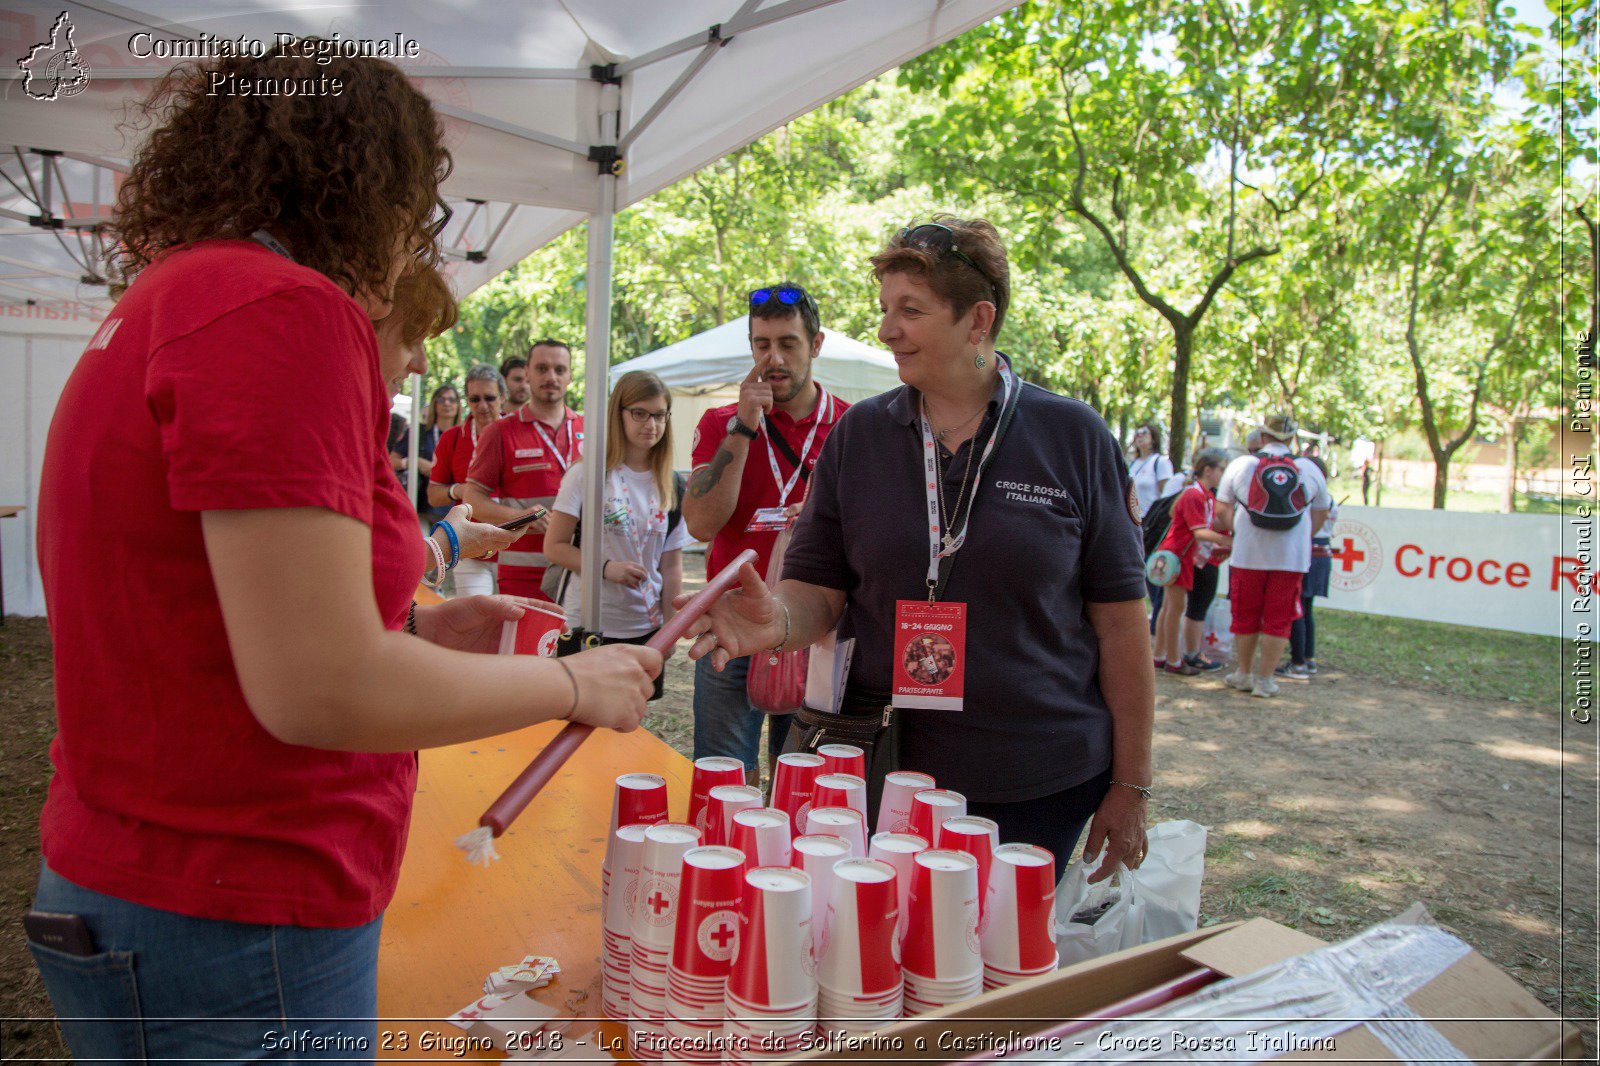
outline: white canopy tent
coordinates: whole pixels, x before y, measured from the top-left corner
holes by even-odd
[[[123,109],[177,61],[173,54],[240,40],[271,45],[277,34],[316,35],[390,47],[443,114],[456,167],[443,189],[454,214],[444,236],[452,273],[463,296],[586,217],[590,222],[586,378],[599,383],[609,358],[612,223],[614,214],[827,100],[1013,6],[1015,0],[525,0],[515,3],[462,0],[361,4],[336,0],[148,0],[137,8],[107,0],[76,0],[64,8],[54,0],[21,0],[4,31],[23,65],[0,72],[0,242],[0,305],[31,305],[71,313],[103,313],[109,304],[94,254],[119,172],[134,152]],[[603,448],[603,389],[588,390],[589,447]],[[6,562],[34,555],[31,534],[14,548],[7,528]],[[595,465],[585,497],[596,506],[601,482]],[[599,612],[597,587],[583,605],[591,625]],[[584,546],[586,565],[598,565],[598,540]],[[37,474],[30,470],[28,505],[36,498]],[[17,355],[7,346],[0,353],[8,365]]]
[[[632,370],[652,371],[661,377],[673,395],[674,468],[689,470],[694,430],[705,410],[737,401],[740,382],[750,373],[752,363],[746,315],[611,368],[612,381]],[[823,327],[823,341],[813,369],[814,377],[831,393],[851,403],[899,386],[900,382],[892,355]]]

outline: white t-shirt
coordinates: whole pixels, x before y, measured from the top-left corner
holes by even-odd
[[[1293,528],[1280,531],[1262,529],[1253,522],[1244,506],[1258,461],[1257,456],[1247,454],[1232,460],[1217,486],[1218,502],[1233,504],[1233,545],[1228,565],[1239,569],[1285,571],[1303,573],[1310,568],[1311,553],[1310,510],[1331,508],[1332,501],[1322,474],[1310,460],[1301,457],[1295,460],[1309,503],[1308,510]],[[1261,447],[1260,455],[1289,455],[1288,447],[1279,443],[1270,442]]]
[[[1162,488],[1174,474],[1171,462],[1166,456],[1159,453],[1152,453],[1129,463],[1129,474],[1138,502],[1141,516],[1162,496]]]
[[[602,532],[602,555],[605,560],[635,562],[643,566],[649,576],[637,589],[614,581],[603,581],[600,628],[606,637],[635,637],[649,633],[663,624],[663,578],[659,562],[666,551],[680,550],[691,542],[685,523],[680,521],[669,535],[667,513],[662,509],[653,474],[620,466],[607,474]],[[564,474],[552,509],[576,518],[582,516],[582,461],[573,464]],[[570,626],[581,623],[581,578],[574,574],[562,603]]]

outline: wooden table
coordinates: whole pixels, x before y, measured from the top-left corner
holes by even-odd
[[[487,973],[531,953],[555,955],[563,970],[555,982],[533,995],[565,1016],[592,1019],[600,1014],[600,873],[616,775],[627,772],[654,772],[667,779],[673,817],[686,815],[692,764],[643,728],[627,735],[599,729],[496,844],[502,858],[487,869],[470,866],[452,841],[474,827],[487,806],[557,732],[556,722],[496,738],[421,753],[418,793],[397,895],[385,914],[379,962],[379,1057],[460,1061],[440,1040],[460,1041],[466,1034],[442,1019],[479,998]],[[610,1056],[596,1049],[593,1020],[579,1020],[571,1024],[565,1042],[588,1041],[577,1049],[600,1061]],[[600,1030],[608,1046],[622,1047],[622,1027],[608,1021]],[[477,1052],[465,1057],[499,1059],[499,1052]]]

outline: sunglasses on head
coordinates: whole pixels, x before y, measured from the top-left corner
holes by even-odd
[[[809,295],[802,288],[796,286],[760,287],[749,293],[749,306],[754,307],[762,306],[775,298],[780,304],[791,306],[799,304],[810,299]]]
[[[976,271],[988,283],[998,308],[999,302],[999,287],[993,278],[973,259],[959,248],[955,232],[947,226],[937,223],[928,223],[902,229],[897,237],[901,244],[933,252],[937,255],[949,254]]]

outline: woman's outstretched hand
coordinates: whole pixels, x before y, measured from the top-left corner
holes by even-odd
[[[698,660],[709,655],[712,667],[720,672],[730,661],[776,645],[785,636],[780,605],[753,564],[745,563],[739,570],[739,587],[729,591],[716,601],[706,613],[690,625],[686,636],[694,641],[688,653],[690,660]],[[675,598],[674,606],[679,609],[693,597],[688,593]]]

